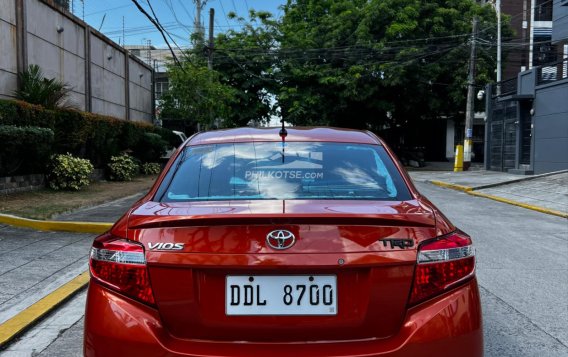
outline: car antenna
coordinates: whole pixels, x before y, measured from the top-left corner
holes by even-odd
[[[285,126],[284,119],[281,119],[282,127],[280,131],[279,132],[279,136],[281,137],[282,141],[282,163],[284,163],[285,159],[285,139],[288,134],[286,129]]]

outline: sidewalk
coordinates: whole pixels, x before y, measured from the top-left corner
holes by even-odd
[[[20,316],[22,312],[52,293],[88,269],[88,254],[95,234],[37,231],[31,229],[17,228],[0,224],[0,330],[5,323],[15,317]],[[104,222],[114,222],[142,195],[139,194],[96,206],[61,215],[54,219],[61,220],[74,220]],[[0,331],[0,348],[2,344],[2,331]]]
[[[490,171],[442,172],[411,171],[410,175],[414,181],[432,183],[444,187],[465,191],[473,195],[492,199],[547,213],[568,217],[568,171],[551,174],[526,176],[522,176]]]

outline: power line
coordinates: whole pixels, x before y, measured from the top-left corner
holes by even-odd
[[[192,32],[188,30],[188,25],[181,22],[178,18],[172,4],[171,0],[163,0],[163,1],[168,8],[177,23],[182,26],[182,28],[186,33],[190,35],[191,33]],[[155,14],[154,17],[156,18]]]
[[[87,14],[84,15],[85,17],[101,13],[103,13],[114,10],[129,7],[134,5],[132,4],[125,4],[127,5],[123,5],[111,8],[104,9],[100,10]]]
[[[138,9],[141,12],[154,24],[162,36],[168,47],[169,48],[175,63],[183,70],[182,66],[170,45],[165,35],[163,30],[157,21],[150,16],[143,7],[139,4],[137,0],[131,0]],[[149,4],[149,0],[147,0],[148,2]]]
[[[223,5],[222,0],[219,0],[219,3],[220,5],[224,16],[227,24],[230,29],[231,27],[231,26]]]

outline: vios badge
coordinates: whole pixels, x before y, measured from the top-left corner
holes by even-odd
[[[293,233],[287,230],[273,230],[267,234],[266,239],[267,244],[272,248],[278,250],[283,250],[287,249],[291,247],[295,244],[295,237]]]
[[[147,247],[151,250],[183,250],[185,244],[181,243],[170,243],[156,242],[158,243],[149,242]]]

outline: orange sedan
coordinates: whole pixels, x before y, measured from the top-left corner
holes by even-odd
[[[199,133],[187,140],[173,157],[149,193],[135,204],[108,232],[95,239],[90,256],[91,282],[89,286],[85,320],[84,349],[85,356],[378,356],[445,356],[478,357],[483,355],[481,307],[475,272],[475,257],[471,238],[452,225],[416,188],[384,142],[370,132],[326,128],[244,128]]]

